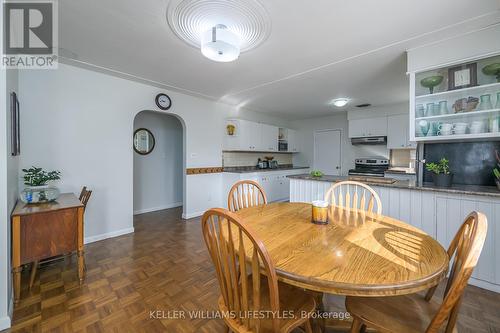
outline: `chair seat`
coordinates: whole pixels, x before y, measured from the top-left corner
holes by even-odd
[[[284,283],[278,282],[280,313],[285,314],[284,318],[280,319],[280,332],[289,332],[294,328],[300,326],[308,320],[307,316],[301,316],[305,313],[313,313],[316,309],[316,304],[314,299],[310,294],[303,290]],[[261,285],[260,292],[260,307],[261,311],[271,311],[267,279],[265,276],[262,276],[260,281]],[[260,319],[260,333],[273,332],[271,318]],[[219,307],[222,312],[227,311],[227,307],[225,306],[223,297],[219,296]],[[251,288],[252,280],[250,275],[247,279],[249,294],[251,296]],[[241,324],[240,329],[235,328],[236,331],[246,331]],[[293,314],[293,317],[289,318],[289,314]],[[235,322],[232,320],[231,324]]]
[[[427,302],[421,294],[411,294],[411,295],[384,297],[346,297],[346,309],[353,316],[361,318],[369,327],[373,327],[382,332],[407,333],[424,333],[429,325],[432,319],[439,310],[440,304],[433,301]],[[443,333],[446,326],[446,322],[442,328]],[[456,326],[452,332],[457,333]]]

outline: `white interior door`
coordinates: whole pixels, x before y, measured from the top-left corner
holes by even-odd
[[[319,170],[325,174],[330,175],[341,175],[341,130],[319,130],[314,133],[314,169]]]

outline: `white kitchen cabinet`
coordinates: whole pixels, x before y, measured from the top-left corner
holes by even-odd
[[[288,149],[289,152],[299,152],[298,141],[298,132],[295,130],[291,129],[287,129]]]
[[[290,182],[287,176],[290,175],[305,174],[309,172],[309,169],[303,169],[279,170],[273,171],[269,171],[245,173],[235,173],[225,172],[223,179],[224,186],[223,187],[223,192],[225,196],[228,194],[231,187],[235,182],[242,180],[253,180],[258,182],[263,187],[269,202],[280,201],[288,201],[290,192],[289,190],[290,186]],[[226,197],[223,202],[227,202]]]
[[[348,124],[349,136],[351,138],[359,137],[382,136],[387,136],[387,117],[383,117],[375,117],[371,118],[355,119],[349,120]]]
[[[275,126],[239,119],[227,119],[225,123],[224,134],[224,142],[223,149],[226,150],[251,151],[274,152],[278,151],[278,140],[279,128]]]
[[[481,75],[479,69],[500,61],[500,56],[497,49],[496,55],[486,54],[481,55],[474,46],[471,50],[471,57],[457,58],[453,61],[435,62],[446,65],[428,67],[423,71],[416,71],[409,66],[410,90],[410,119],[409,123],[411,140],[425,142],[478,140],[497,140],[500,136],[497,120],[500,115],[500,109],[497,94],[500,89],[500,84],[494,75]],[[441,75],[440,83],[432,88],[421,83],[429,80],[429,77]],[[467,67],[473,64],[477,70],[468,71]],[[482,44],[491,44],[485,39]],[[454,70],[457,68],[464,68],[459,71]]]
[[[260,149],[257,150],[268,151],[278,151],[278,144],[279,128],[275,126],[264,124],[258,124],[261,128],[261,138]]]
[[[244,150],[257,151],[263,150],[262,147],[262,128],[261,124],[249,121],[244,121],[244,130],[243,128],[244,136]]]
[[[498,244],[500,241],[500,229],[496,223],[500,217],[500,201],[490,199],[486,197],[443,194],[436,194],[436,211],[437,233],[437,239],[443,246],[447,247],[450,243],[461,225],[465,216],[472,211],[476,210],[485,214],[488,220],[488,231],[486,240],[478,263],[473,273],[472,277],[479,280],[487,282],[492,282],[500,285],[500,265],[498,259],[500,256],[500,247]]]
[[[409,114],[401,114],[399,115],[392,115],[387,117],[387,149],[393,149],[416,148],[416,143],[408,141],[410,137],[409,128]]]
[[[224,150],[258,151],[262,150],[262,128],[261,124],[254,122],[238,119],[231,119],[226,121],[225,135],[224,140]],[[230,125],[234,126],[234,131],[232,135],[229,135],[227,127]]]

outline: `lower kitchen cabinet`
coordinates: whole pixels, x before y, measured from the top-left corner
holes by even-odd
[[[444,192],[415,189],[393,188],[386,186],[372,186],[379,195],[382,202],[383,214],[408,223],[422,230],[439,241],[446,250],[468,213],[475,210],[482,212],[488,217],[488,234],[477,266],[470,281],[471,284],[493,291],[500,292],[500,244],[500,227],[498,223],[500,219],[500,198],[496,197],[461,194],[452,194]],[[328,182],[305,180],[292,178],[290,184],[290,202],[311,202],[322,198],[333,183]]]
[[[258,172],[246,173],[224,173],[224,189],[227,196],[231,187],[236,182],[242,180],[253,180],[258,182],[263,187],[269,202],[280,201],[285,201],[289,200],[290,179],[286,176],[308,173],[309,169],[293,169],[291,170],[282,170]]]

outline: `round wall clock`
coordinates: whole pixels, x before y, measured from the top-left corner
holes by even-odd
[[[158,107],[163,110],[167,110],[172,106],[172,102],[169,96],[163,93],[161,93],[157,95],[155,99],[155,102]]]

